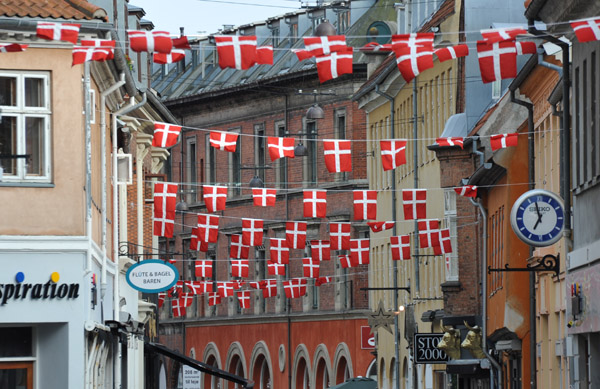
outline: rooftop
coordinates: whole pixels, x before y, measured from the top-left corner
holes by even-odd
[[[79,20],[90,20],[99,19],[106,20],[107,15],[105,10],[90,3],[85,0],[3,0],[0,4],[0,16],[11,17],[47,18],[56,19]]]

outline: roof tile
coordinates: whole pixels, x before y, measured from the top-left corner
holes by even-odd
[[[107,15],[105,10],[90,3],[85,0],[3,0],[0,4],[0,16],[15,17],[49,18],[58,19],[92,20],[97,19],[107,20]]]

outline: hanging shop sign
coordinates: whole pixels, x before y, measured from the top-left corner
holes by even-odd
[[[51,300],[74,299],[79,298],[79,290],[80,284],[76,283],[59,283],[60,278],[60,274],[56,272],[51,273],[50,278],[46,283],[32,283],[26,282],[26,277],[24,272],[17,272],[15,276],[15,283],[0,284],[0,306],[4,306],[11,301],[26,300],[24,299],[35,300]]]
[[[513,229],[518,238],[530,246],[543,247],[551,245],[558,241],[563,236],[565,211],[562,199],[557,195],[552,192],[540,189],[537,189],[526,192],[517,199],[512,208],[510,221]]]
[[[158,293],[169,289],[175,285],[179,278],[178,270],[172,265],[161,260],[145,260],[130,267],[126,274],[126,278],[129,285],[133,288],[144,293]]]
[[[415,363],[420,364],[427,364],[446,363],[449,359],[446,353],[437,347],[443,337],[444,333],[416,333],[414,336],[414,353]]]
[[[371,331],[371,327],[367,326],[361,326],[361,349],[374,349],[375,347],[375,336]]]

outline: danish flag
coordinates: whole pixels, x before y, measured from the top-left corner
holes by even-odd
[[[275,263],[282,264],[289,264],[289,249],[286,244],[286,240],[277,238],[270,238],[270,246],[269,250],[270,254],[270,261]]]
[[[459,146],[462,150],[464,142],[464,138],[462,137],[446,137],[442,138],[436,138],[436,145],[446,147]]]
[[[480,31],[484,40],[489,43],[494,43],[504,41],[514,41],[518,35],[522,35],[527,34],[527,29],[520,27],[507,27],[509,28],[486,29]]]
[[[407,140],[403,139],[395,139],[390,140],[381,140],[380,143],[382,162],[383,168],[385,171],[394,169],[399,166],[406,164],[406,148]]]
[[[305,51],[301,54],[302,58],[300,60],[315,56],[317,57],[329,54],[335,52],[343,51],[347,49],[345,36],[341,35],[333,35],[329,36],[304,37]]]
[[[180,299],[173,299],[172,302],[172,309],[173,317],[178,317],[185,316],[186,314],[186,310],[184,304],[184,302]]]
[[[192,229],[191,233],[190,246],[190,250],[192,250],[206,252],[208,251],[208,242],[205,242],[198,239],[199,234],[200,235],[198,231],[198,227]]]
[[[240,308],[247,309],[251,308],[250,307],[250,297],[251,291],[247,290],[243,291],[239,291],[237,292],[237,296]]]
[[[353,190],[354,214],[354,220],[358,220],[377,219],[377,191],[373,190]]]
[[[83,39],[80,41],[81,45],[81,46],[92,47],[100,47],[111,48],[115,48],[116,44],[117,43],[113,40],[99,39]]]
[[[219,61],[219,66],[222,68],[234,68],[240,70],[244,70],[253,66],[256,62],[257,51],[256,47],[257,45],[256,36],[215,36],[215,40]]]
[[[590,18],[582,20],[571,22],[570,24],[574,31],[576,35],[579,42],[586,42],[600,40],[600,18]]]
[[[427,189],[407,189],[402,191],[404,215],[405,220],[422,219],[426,218],[426,207]]]
[[[497,80],[516,77],[517,71],[517,62],[516,60],[517,50],[515,42],[511,41],[505,41],[493,43],[489,43],[486,41],[477,41],[477,50],[480,70],[483,83],[489,83]]]
[[[410,253],[410,235],[402,235],[400,236],[391,236],[390,239],[392,258],[392,260],[407,260],[411,258]]]
[[[439,242],[439,245],[433,247],[433,251],[435,255],[439,255],[451,253],[452,249],[450,233],[450,229],[443,229],[439,230],[439,234],[438,238]]]
[[[67,41],[76,44],[78,39],[79,30],[81,25],[79,24],[44,22],[39,21],[37,24],[36,35],[41,38],[48,40],[54,40]]]
[[[442,62],[458,58],[467,56],[469,54],[469,50],[468,45],[464,44],[460,44],[458,45],[452,46],[436,49],[434,51],[440,62]]]
[[[222,151],[235,152],[237,143],[238,135],[237,133],[223,132],[218,132],[212,131],[209,138],[210,144],[213,147]]]
[[[242,244],[242,235],[234,234],[231,235],[230,250],[230,257],[238,259],[248,259],[249,255],[249,250],[250,246]]]
[[[279,275],[284,276],[285,274],[285,265],[268,261],[267,264],[267,270],[269,275]]]
[[[374,232],[379,232],[393,228],[395,224],[395,222],[384,222],[381,221],[377,222],[367,222],[367,224],[371,229]]]
[[[351,140],[335,140],[327,139],[323,141],[324,151],[324,157],[326,166],[329,172],[333,173],[336,172],[349,172],[352,170],[351,165]]]
[[[205,185],[203,187],[203,196],[205,203],[208,212],[213,213],[218,211],[225,210],[226,206],[227,190],[227,186]]]
[[[433,67],[433,50],[428,47],[422,47],[409,46],[405,47],[401,47],[394,50],[396,57],[396,62],[399,70],[406,82],[410,82],[414,78],[423,71]]]
[[[168,32],[164,31],[145,31],[129,30],[128,33],[131,49],[136,52],[155,52],[167,54],[171,52],[173,47],[173,42]]]
[[[249,281],[248,284],[251,288],[256,289],[261,289],[264,281]]]
[[[187,36],[182,36],[178,38],[172,38],[172,44],[175,49],[191,49]]]
[[[178,184],[158,182],[154,184],[154,194],[153,198],[154,204],[154,209],[160,211],[175,212],[176,208],[176,199],[178,188]]]
[[[350,256],[353,263],[360,265],[369,264],[370,260],[370,254],[369,256],[370,248],[370,239],[351,239],[350,244],[351,244],[350,251]]]
[[[537,46],[535,42],[526,42],[518,41],[514,43],[517,51],[517,55],[530,54],[535,54],[537,51]]]
[[[267,143],[270,157],[272,162],[276,160],[283,157],[294,158],[294,138],[268,137]]]
[[[371,52],[388,52],[392,51],[392,47],[391,43],[389,44],[380,44],[374,41],[366,44],[362,47],[361,46],[360,51]]]
[[[159,64],[169,64],[179,62],[185,58],[185,50],[179,49],[174,49],[169,53],[153,53],[153,62]]]
[[[287,281],[283,281],[284,290],[287,298],[298,298],[304,296],[306,293],[306,288],[307,280],[304,278],[293,278]]]
[[[228,281],[226,282],[217,282],[217,293],[222,297],[229,297],[233,296],[234,292],[234,282]]]
[[[179,299],[180,303],[182,303],[184,307],[188,307],[192,305],[194,293],[182,293]]]
[[[458,195],[466,197],[470,197],[475,198],[477,195],[477,186],[473,185],[465,185],[465,186],[453,188]]]
[[[262,206],[260,207],[274,206],[276,199],[276,189],[258,188],[252,188],[253,202],[254,206]]]
[[[275,279],[266,279],[262,281],[261,282],[261,288],[263,292],[263,297],[266,298],[275,297],[277,294],[277,280]]]
[[[392,47],[394,50],[407,47],[423,47],[432,50],[435,33],[411,33],[409,34],[396,34],[392,35]]]
[[[29,46],[25,44],[10,43],[8,44],[0,44],[0,52],[23,52]]]
[[[258,246],[262,245],[263,233],[263,220],[256,219],[242,218],[242,244],[246,246]]]
[[[323,83],[327,81],[338,77],[344,74],[351,74],[353,71],[353,49],[350,46],[342,51],[332,53],[316,57],[316,65],[320,83]]]
[[[152,146],[165,148],[173,146],[177,143],[177,140],[181,130],[181,126],[174,125],[166,123],[154,122],[154,134]]]
[[[330,242],[325,240],[310,240],[311,248],[311,256],[313,260],[317,261],[330,260]]]
[[[217,292],[209,292],[208,297],[208,305],[210,306],[214,306],[220,304],[221,304],[221,297],[219,293]]]
[[[304,277],[311,278],[319,278],[320,263],[319,261],[315,261],[314,259],[310,257],[305,257],[307,258],[302,258],[303,267],[303,271]]]
[[[491,136],[490,141],[491,147],[493,151],[497,150],[501,148],[505,148],[513,146],[517,146],[518,142],[518,133],[512,133],[508,134],[497,134]]]
[[[198,295],[207,292],[206,287],[207,283],[203,281],[185,281],[184,284],[191,290],[194,295]]]
[[[78,46],[74,46],[72,52],[73,58],[72,62],[72,66],[86,62],[93,61],[102,62],[111,59],[114,55],[114,49],[107,47],[98,47]]]
[[[424,220],[418,220],[419,242],[419,248],[425,248],[430,247],[439,246],[439,220],[435,219],[428,219]]]
[[[344,268],[349,268],[357,266],[357,264],[353,262],[350,256],[348,255],[342,255],[338,256],[338,258],[340,261],[341,267]]]
[[[306,245],[307,227],[307,222],[286,222],[286,243],[289,248],[294,249],[304,249]]]
[[[163,306],[165,298],[166,298],[166,292],[159,292],[158,295],[158,307],[159,309]]]
[[[333,277],[331,276],[322,276],[315,280],[315,284],[316,286],[320,286],[324,284],[329,283],[332,281]]]
[[[198,277],[208,278],[212,278],[213,273],[213,269],[212,260],[196,260],[195,263],[195,276]]]
[[[349,250],[350,248],[351,224],[348,222],[340,222],[338,223],[330,223],[330,241],[331,249],[336,250]]]
[[[267,45],[269,46],[263,46],[257,47],[256,52],[256,64],[274,65],[273,64],[273,46]]]
[[[198,214],[198,227],[197,225],[199,235],[198,239],[204,242],[211,243],[216,243],[218,239],[219,221],[219,216],[216,215]]]
[[[231,259],[231,273],[232,277],[247,278],[249,274],[249,260],[245,259]]]
[[[326,190],[303,190],[303,201],[304,211],[303,213],[304,217],[322,218],[326,217]]]

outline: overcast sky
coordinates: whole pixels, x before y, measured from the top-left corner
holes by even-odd
[[[156,30],[167,31],[173,34],[179,34],[179,27],[184,27],[186,36],[199,35],[206,33],[215,33],[224,24],[241,25],[262,20],[296,10],[300,8],[300,0],[131,0],[131,4],[143,8],[146,13],[144,18],[153,22]]]

